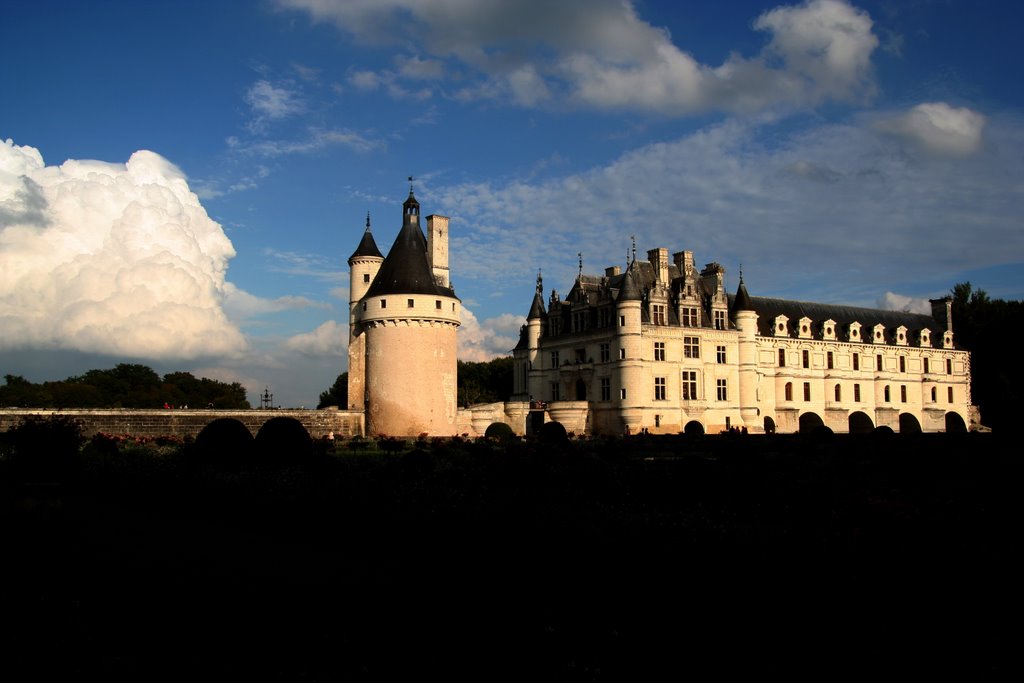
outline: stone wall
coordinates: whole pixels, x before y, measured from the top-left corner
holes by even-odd
[[[363,415],[361,411],[320,410],[237,410],[177,409],[150,410],[138,409],[0,409],[0,431],[6,431],[17,425],[27,416],[67,416],[81,421],[86,437],[101,432],[139,436],[195,436],[208,424],[218,418],[231,418],[239,420],[255,435],[263,424],[274,417],[291,417],[300,421],[315,440],[333,433],[337,438],[363,434]]]

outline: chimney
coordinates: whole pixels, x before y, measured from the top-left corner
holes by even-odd
[[[611,277],[619,275],[621,272],[621,268],[618,266],[610,266],[605,269],[605,277]]]
[[[448,241],[449,217],[438,215],[429,215],[427,219],[427,255],[435,280],[439,286],[450,287],[449,280],[449,256]]]
[[[668,250],[665,248],[656,248],[648,251],[648,260],[654,269],[658,283],[664,286],[668,286]]]

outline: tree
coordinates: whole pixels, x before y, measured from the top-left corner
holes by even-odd
[[[1024,369],[1012,361],[1016,354],[1015,345],[1024,333],[1024,302],[991,299],[984,290],[973,288],[970,282],[957,283],[951,290],[954,332],[957,344],[972,352],[971,384],[972,402],[980,407],[982,423],[996,430],[1009,429],[1013,424],[1015,410],[1023,397],[1021,387],[1024,380]]]
[[[513,389],[513,379],[514,359],[510,357],[501,357],[485,362],[458,361],[458,405],[467,406],[475,404],[505,401],[510,397]]]
[[[337,378],[335,382],[331,387],[320,394],[317,408],[322,409],[331,406],[337,406],[342,409],[348,409],[348,372],[343,372]]]

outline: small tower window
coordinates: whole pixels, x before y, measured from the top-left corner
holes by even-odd
[[[411,299],[407,299],[407,307],[410,308],[414,308],[414,299],[410,298]]]
[[[436,300],[435,302],[435,306],[436,310],[441,310],[442,306],[442,304],[440,300]]]
[[[785,349],[778,349],[778,367],[786,367],[786,353]]]
[[[363,276],[363,283],[369,283],[370,281],[370,277],[369,273],[364,273]]]
[[[386,299],[381,299],[380,302],[380,307],[381,309],[385,309],[387,307],[387,303]]]

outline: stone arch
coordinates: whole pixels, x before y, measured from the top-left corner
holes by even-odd
[[[263,461],[283,463],[301,461],[309,457],[312,453],[312,440],[304,425],[298,420],[292,417],[279,416],[270,419],[262,425],[255,438],[255,446],[257,454]]]
[[[948,433],[963,433],[967,432],[967,427],[962,417],[957,412],[946,412],[945,419],[945,431]]]
[[[866,413],[859,411],[854,411],[848,417],[848,427],[849,433],[854,434],[871,433],[875,427],[872,420]]]
[[[699,436],[705,434],[705,430],[703,425],[699,421],[691,420],[684,427],[684,434],[692,436]]]
[[[765,416],[763,421],[764,427],[764,432],[767,434],[774,434],[776,430],[776,426],[775,422],[773,418],[769,416]]]
[[[806,412],[799,416],[799,433],[811,433],[817,429],[825,426],[821,417],[813,412]]]
[[[922,430],[919,420],[912,414],[908,413],[901,413],[899,416],[899,433],[920,433]]]

